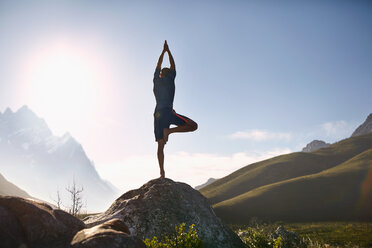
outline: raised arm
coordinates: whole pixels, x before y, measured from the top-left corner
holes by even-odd
[[[176,70],[175,65],[175,63],[172,55],[169,49],[168,48],[168,52],[170,64],[170,69],[172,70]]]
[[[156,68],[157,69],[161,69],[161,66],[162,64],[165,51],[164,48],[158,60],[158,62]]]
[[[170,69],[172,70],[176,70],[175,68],[175,64],[174,59],[170,51],[168,46],[167,41],[165,41],[164,46],[164,48],[168,53],[170,64]]]

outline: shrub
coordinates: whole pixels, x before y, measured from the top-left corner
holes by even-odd
[[[195,227],[195,225],[193,224],[189,226],[189,230],[190,231],[186,232],[185,227],[185,223],[182,223],[179,227],[175,226],[175,233],[169,237],[167,236],[164,237],[160,242],[156,236],[151,240],[148,239],[144,240],[144,242],[147,248],[204,248],[203,242],[202,241],[198,236]]]
[[[239,235],[248,248],[284,248],[283,243],[281,236],[280,236],[276,238],[272,238],[268,235],[262,230],[260,230],[252,228],[248,228],[248,229],[244,231],[239,233]]]

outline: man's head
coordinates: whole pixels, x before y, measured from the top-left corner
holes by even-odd
[[[161,77],[165,77],[169,74],[170,70],[169,68],[165,67],[163,69],[162,67],[161,73]]]

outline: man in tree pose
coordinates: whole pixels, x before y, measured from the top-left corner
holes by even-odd
[[[177,114],[173,108],[173,103],[175,91],[175,85],[174,81],[176,76],[175,63],[166,40],[164,43],[163,50],[159,58],[154,75],[153,83],[154,82],[153,90],[156,100],[156,106],[154,114],[154,127],[155,137],[158,144],[158,148],[157,153],[161,178],[165,178],[164,163],[164,147],[168,140],[169,134],[180,132],[187,132],[196,131],[198,124],[189,118],[179,114]],[[170,68],[161,68],[162,63],[165,52],[168,52],[170,64]],[[176,125],[176,127],[170,128],[170,124]]]

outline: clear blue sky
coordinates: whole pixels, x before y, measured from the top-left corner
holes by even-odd
[[[345,137],[372,112],[372,1],[229,1],[0,1],[0,112],[8,106],[15,110],[25,104],[46,120],[53,132],[60,135],[68,131],[81,143],[104,177],[118,184],[113,174],[124,177],[125,173],[140,174],[148,170],[148,178],[157,176],[152,115],[155,103],[152,91],[152,75],[165,38],[167,39],[177,66],[175,109],[180,113],[190,117],[199,123],[198,132],[171,137],[165,154],[174,158],[165,162],[175,179],[197,184],[210,176],[221,176],[255,160],[284,152],[297,151],[313,139],[322,139],[328,142],[334,142]],[[53,76],[34,73],[46,64],[53,64],[56,60],[51,55],[56,49],[67,57],[64,61],[71,66],[76,58],[86,71],[90,76],[74,74],[85,79],[97,76],[94,84],[74,82],[60,89]],[[194,173],[185,174],[181,167],[189,163],[198,164]],[[72,93],[76,87],[88,94],[82,101]],[[52,66],[45,71],[61,73],[74,70],[60,65],[61,72]],[[132,167],[137,163],[142,163],[141,171]],[[184,176],[177,174],[178,168]]]

